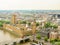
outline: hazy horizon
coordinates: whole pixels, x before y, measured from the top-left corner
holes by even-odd
[[[0,10],[60,10],[60,0],[0,0]]]

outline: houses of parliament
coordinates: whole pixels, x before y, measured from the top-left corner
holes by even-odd
[[[11,18],[10,24],[8,24],[4,23],[3,25],[3,29],[4,29],[8,30],[13,31],[20,35],[20,37],[24,38],[22,37],[24,37],[24,34],[25,36],[28,28],[27,29],[26,25],[22,25],[20,24],[20,20],[17,21],[17,20],[16,16],[18,15],[13,14]],[[36,24],[37,23],[33,22],[32,27],[32,29],[30,30],[32,33],[33,35],[36,31]]]

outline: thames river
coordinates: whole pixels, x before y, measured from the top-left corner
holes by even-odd
[[[13,40],[17,38],[15,35],[13,35],[10,33],[3,30],[0,30],[0,42],[9,41],[9,40]]]

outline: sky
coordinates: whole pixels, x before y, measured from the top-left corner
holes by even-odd
[[[60,10],[60,0],[0,0],[0,10]]]

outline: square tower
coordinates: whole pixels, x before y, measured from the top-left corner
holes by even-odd
[[[16,14],[12,15],[11,22],[12,24],[16,24],[17,20],[16,22],[16,15],[14,15]]]

